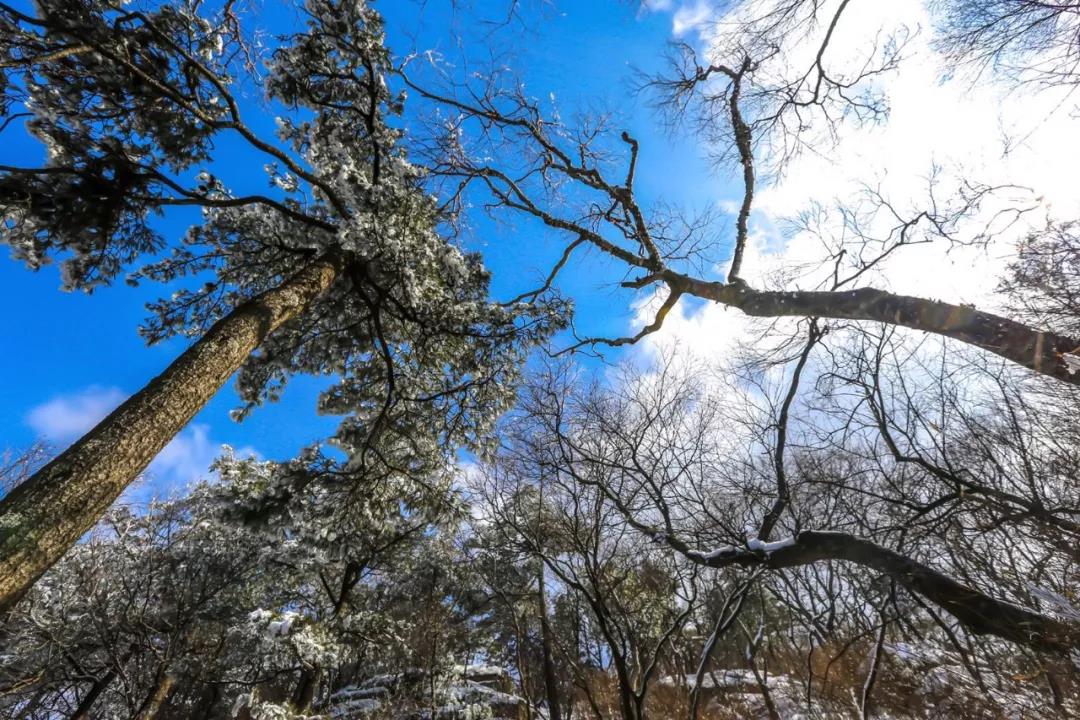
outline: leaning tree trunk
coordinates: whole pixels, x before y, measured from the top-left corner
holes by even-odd
[[[327,257],[313,262],[280,285],[240,305],[217,323],[164,371],[60,455],[0,500],[0,613],[12,607],[29,587],[90,529],[129,484],[216,393],[267,335],[295,316],[330,286],[340,272],[339,260]]]
[[[80,702],[71,716],[71,720],[85,720],[90,717],[89,713],[98,698],[116,677],[116,673],[115,669],[110,669],[101,677],[95,680],[90,689]]]
[[[176,676],[163,668],[159,674],[157,681],[150,695],[145,699],[142,707],[136,715],[136,720],[157,720],[161,716],[176,682]]]
[[[322,676],[321,668],[309,668],[305,667],[301,672],[299,680],[292,696],[292,708],[296,713],[304,715],[308,714],[314,701],[317,689]]]
[[[1042,330],[972,307],[866,288],[847,291],[760,291],[740,282],[727,283],[703,281],[670,270],[659,274],[675,292],[688,294],[737,308],[749,316],[766,318],[785,317],[813,317],[881,322],[936,334],[957,340],[995,354],[1036,372],[1075,385],[1080,385],[1080,372],[1076,364],[1080,355],[1080,339]]]
[[[932,602],[950,613],[973,635],[992,635],[1036,650],[1069,657],[1080,645],[1080,624],[1043,614],[1004,600],[999,600],[936,569],[869,540],[838,531],[803,531],[767,551],[758,551],[730,546],[708,553],[684,552],[691,560],[713,567],[724,567],[732,565],[763,566],[775,569],[802,566],[825,560],[842,560],[871,568],[895,580],[900,586]],[[674,549],[685,551],[685,542],[668,540]]]

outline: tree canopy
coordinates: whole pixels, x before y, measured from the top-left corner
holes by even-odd
[[[41,145],[40,165],[0,164],[1,238],[14,261],[33,269],[59,263],[65,289],[92,292],[120,281],[162,288],[140,332],[149,343],[184,337],[191,344],[159,375],[63,452],[39,445],[0,458],[0,713],[23,718],[504,718],[1069,717],[1080,712],[1080,554],[1080,268],[1077,218],[1013,176],[981,177],[973,164],[933,161],[917,179],[893,156],[855,155],[857,141],[883,143],[904,78],[929,79],[958,93],[993,84],[995,102],[1045,108],[1035,125],[1074,126],[1078,7],[1070,3],[913,1],[894,13],[860,0],[771,0],[622,7],[629,23],[673,10],[676,35],[663,62],[629,70],[615,110],[536,86],[511,49],[549,22],[544,4],[487,4],[449,3],[451,47],[392,48],[379,4],[361,0],[294,3],[285,32],[267,32],[255,8],[236,2],[48,0],[28,9],[0,3],[1,134]],[[236,377],[238,421],[279,397],[298,374],[327,378],[311,410],[340,417],[337,429],[293,458],[259,459],[226,449],[202,481],[141,508],[116,499],[231,377]],[[684,168],[656,158],[664,137],[690,138],[730,197],[702,208],[656,191]],[[821,163],[860,167],[855,190],[826,202],[806,191],[794,216],[779,217],[774,194]],[[946,257],[985,258],[993,271],[977,301],[915,292]],[[540,270],[485,266],[488,239],[544,261]],[[1029,141],[1005,135],[978,148],[985,157],[1009,157]],[[616,320],[623,299],[634,315],[629,327]]]

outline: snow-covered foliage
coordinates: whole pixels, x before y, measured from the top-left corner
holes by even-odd
[[[266,339],[242,369],[238,382],[244,414],[264,399],[276,399],[293,373],[333,375],[336,382],[322,395],[319,411],[347,415],[337,440],[360,462],[373,462],[368,441],[377,432],[391,436],[378,460],[395,465],[484,438],[494,418],[508,407],[524,351],[564,323],[565,308],[557,303],[501,304],[488,299],[489,275],[478,254],[465,251],[438,229],[446,216],[424,186],[424,171],[407,159],[400,130],[387,119],[401,113],[404,97],[387,83],[391,65],[380,15],[364,1],[309,0],[302,9],[307,27],[273,43],[264,59],[250,43],[255,17],[239,13],[232,3],[166,2],[127,5],[91,0],[49,0],[37,5],[37,19],[1,8],[5,106],[29,114],[25,127],[49,149],[44,166],[0,171],[1,241],[32,267],[59,258],[69,287],[91,289],[126,272],[129,282],[152,280],[168,286],[172,295],[153,304],[143,332],[152,343],[177,334],[196,338],[244,301],[272,289],[314,260],[331,261],[338,270],[330,288]],[[276,136],[256,133],[242,116],[240,99],[255,81],[278,116]],[[200,206],[203,218],[180,239],[162,237],[151,219],[175,206]],[[245,161],[223,163],[214,153],[227,146],[239,149]],[[251,192],[251,177],[265,177],[269,192]]]
[[[518,83],[506,94],[494,77],[447,77],[465,98],[447,115],[431,175],[415,163],[381,17],[366,0],[306,0],[300,26],[258,58],[232,2],[126,3],[94,0],[41,0],[34,19],[0,5],[4,111],[29,111],[26,127],[48,150],[43,168],[0,169],[1,239],[32,268],[58,258],[70,287],[90,289],[122,275],[170,286],[143,330],[150,341],[197,336],[309,263],[327,261],[336,273],[328,289],[270,336],[240,370],[241,416],[302,372],[334,378],[318,409],[345,417],[334,438],[286,463],[222,456],[217,479],[139,513],[120,507],[38,582],[0,627],[0,713],[37,720],[56,717],[302,719],[611,718],[1068,717],[1080,713],[1080,555],[1080,430],[1076,409],[1080,348],[1053,346],[1060,376],[1031,378],[1015,355],[1007,366],[897,329],[919,325],[901,302],[882,326],[845,311],[754,326],[762,339],[716,363],[672,355],[588,381],[573,366],[550,364],[515,398],[514,390],[525,352],[562,326],[568,308],[539,291],[537,303],[495,303],[482,261],[450,238],[447,206],[465,207],[464,194],[433,198],[434,180],[490,182],[495,202],[573,236],[557,269],[581,243],[632,266],[623,286],[636,291],[663,281],[673,294],[696,287],[750,298],[746,281],[693,280],[678,269],[712,258],[698,226],[651,213],[632,199],[639,145],[629,134],[593,150],[605,124],[576,133],[557,113],[549,120]],[[898,37],[875,46],[858,82],[826,77],[822,48],[812,74],[785,85],[787,35],[818,32],[820,8],[849,4],[783,1],[758,36],[734,33],[726,50],[766,52],[765,63],[705,69],[686,51],[673,102],[707,80],[708,137],[748,171],[773,141],[774,169],[810,139],[802,122],[820,110],[850,119],[884,119],[887,89],[873,80],[904,60]],[[996,322],[964,330],[972,308],[951,305],[933,331],[955,339],[993,329],[983,351],[1020,342],[1038,372],[1047,332],[1077,333],[1077,232],[1067,222],[1026,240],[1001,287],[1017,317],[1048,332]],[[912,243],[954,242],[978,190],[966,184],[958,199],[904,221],[884,197],[849,213],[829,262],[809,262],[829,289],[814,297],[872,297],[855,288]],[[277,118],[276,134],[260,137],[243,120],[237,93],[256,86]],[[197,206],[200,220],[175,244],[158,235],[152,217],[174,205]],[[227,133],[257,160],[233,175],[213,155]],[[511,160],[473,151],[464,129],[474,125]],[[781,136],[752,143],[737,108],[740,91],[755,127]],[[487,448],[467,474],[454,467],[460,446]],[[562,203],[547,212],[509,179],[516,166],[526,188]],[[630,168],[603,180],[623,149]],[[889,214],[887,241],[869,232]],[[791,288],[778,301],[784,316],[798,292]],[[736,30],[750,4],[732,3]],[[518,411],[494,424],[515,399]]]
[[[1,240],[32,268],[59,259],[68,288],[92,289],[119,276],[166,285],[172,295],[154,304],[143,332],[152,343],[175,335],[198,338],[215,323],[316,260],[335,268],[329,288],[271,333],[239,371],[240,415],[278,394],[296,372],[334,377],[316,409],[343,416],[331,456],[313,447],[292,462],[266,463],[225,455],[215,467],[221,479],[138,514],[120,508],[37,584],[2,630],[3,710],[27,717],[77,716],[83,703],[101,717],[151,715],[160,710],[179,716],[301,717],[324,712],[331,691],[377,674],[418,667],[433,677],[447,677],[481,600],[455,556],[454,524],[465,516],[452,486],[455,451],[486,442],[495,419],[510,405],[524,353],[564,322],[564,306],[547,302],[502,304],[489,299],[489,275],[478,254],[465,251],[444,230],[447,217],[406,155],[398,120],[404,97],[389,86],[390,59],[380,15],[364,1],[310,0],[299,9],[305,20],[293,35],[273,39],[261,57],[256,16],[228,2],[99,2],[95,0],[46,0],[29,16],[6,6],[0,9],[4,109],[29,113],[26,127],[49,151],[41,168],[0,169]],[[153,218],[175,206],[197,206],[202,218],[178,241],[160,236]],[[261,134],[246,123],[240,98],[254,87],[278,117],[276,134]],[[446,701],[479,708],[483,700],[448,686]],[[244,161],[223,162],[216,153],[228,144]],[[252,190],[252,176],[268,189]]]
[[[447,572],[446,544],[434,530],[459,516],[447,477],[430,477],[423,484],[398,477],[356,478],[339,463],[316,456],[280,465],[226,456],[219,461],[221,481],[197,486],[188,497],[153,505],[144,515],[116,508],[88,541],[79,545],[36,585],[3,629],[0,682],[6,689],[0,713],[31,718],[71,715],[98,685],[94,716],[122,718],[160,693],[176,717],[204,712],[219,716],[236,707],[248,707],[252,717],[303,717],[326,702],[330,685],[417,665],[418,636],[435,629],[439,610],[453,602]]]
[[[513,682],[501,667],[495,672],[488,666],[467,666],[457,665],[433,676],[428,673],[414,669],[401,673],[375,676],[357,685],[343,688],[332,694],[327,705],[331,717],[346,720],[363,720],[367,718],[406,718],[419,716],[436,720],[482,720],[519,717],[525,702],[520,696],[504,690],[513,687]]]

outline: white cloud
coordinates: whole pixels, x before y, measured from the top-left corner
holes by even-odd
[[[111,387],[90,386],[81,392],[57,397],[41,405],[35,407],[26,415],[26,422],[39,436],[53,443],[66,443],[77,438],[89,430],[125,399],[127,395],[117,388]]]
[[[666,12],[671,10],[674,5],[674,0],[642,0],[639,7],[639,12],[643,13],[656,12]]]
[[[653,13],[672,13],[672,34],[679,38],[691,34],[703,32],[707,25],[717,17],[718,13],[716,8],[717,0],[693,0],[677,4],[675,0],[641,0],[638,7],[638,17]]]
[[[152,461],[140,480],[131,486],[125,494],[128,501],[144,501],[156,496],[163,497],[180,491],[189,484],[210,475],[209,466],[222,452],[222,444],[212,439],[210,426],[202,423],[192,423],[176,436]],[[26,416],[26,423],[43,439],[60,449],[81,437],[127,398],[127,394],[117,388],[92,385],[78,392],[61,395],[31,409]],[[235,450],[238,456],[259,455],[253,448],[246,447]]]
[[[997,204],[992,203],[964,229],[971,233],[1018,196],[1037,209],[1003,234],[990,249],[950,247],[946,242],[902,248],[864,282],[899,292],[955,302],[969,302],[994,310],[994,287],[1015,242],[1050,218],[1080,217],[1080,196],[1074,190],[1075,169],[1080,166],[1080,144],[1075,143],[1076,119],[1059,93],[1016,90],[984,78],[976,86],[966,79],[946,76],[943,59],[931,50],[932,22],[921,0],[899,0],[894,3],[852,4],[838,25],[826,61],[834,63],[858,59],[869,38],[876,38],[883,27],[919,28],[907,48],[898,72],[879,78],[876,85],[887,96],[891,114],[882,125],[870,127],[843,126],[837,145],[822,145],[795,158],[780,183],[757,189],[751,229],[758,234],[743,263],[743,276],[759,287],[779,268],[800,268],[787,287],[812,288],[829,270],[821,244],[807,233],[783,236],[774,229],[781,219],[799,214],[815,202],[832,207],[838,198],[850,201],[864,184],[880,186],[894,205],[914,214],[928,205],[927,178],[937,166],[940,196],[952,195],[963,178],[990,185],[1012,184],[1030,188],[1007,192]],[[738,312],[707,304],[689,311],[684,304],[670,315],[663,330],[644,344],[646,353],[655,352],[655,346],[675,340],[707,357],[729,355],[748,321]],[[720,13],[701,18],[694,11],[707,5],[699,1],[684,17],[699,27],[719,27]],[[816,37],[788,54],[794,63],[817,51]],[[651,303],[640,306],[635,328],[651,320]],[[721,210],[736,210],[728,196],[717,200]],[[690,26],[678,26],[676,35]]]
[[[684,299],[668,314],[660,331],[643,339],[638,349],[649,361],[659,361],[677,342],[680,350],[689,350],[697,357],[713,360],[730,357],[745,339],[752,320],[737,310],[713,303],[704,303],[693,309]],[[634,327],[639,327],[652,323],[658,309],[668,295],[665,287],[642,301],[635,307]]]
[[[709,0],[697,0],[692,4],[684,4],[674,13],[672,24],[672,32],[675,37],[681,37],[687,34],[701,30],[704,25],[713,18],[715,12]]]

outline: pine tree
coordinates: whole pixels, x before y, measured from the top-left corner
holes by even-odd
[[[390,63],[380,16],[365,3],[312,0],[306,4],[307,28],[280,41],[261,81],[268,102],[281,110],[276,137],[263,137],[244,122],[237,95],[254,63],[232,4],[160,4],[144,11],[97,0],[47,0],[32,17],[6,6],[0,9],[0,45],[4,53],[4,107],[31,113],[25,127],[48,149],[43,166],[0,170],[0,197],[5,219],[0,236],[31,268],[61,257],[66,286],[90,290],[130,270],[130,281],[192,282],[155,306],[144,332],[151,342],[178,335],[200,339],[176,361],[75,444],[0,501],[0,608],[10,607],[103,513],[129,483],[237,370],[245,409],[278,396],[290,375],[299,372],[334,375],[338,380],[321,398],[320,411],[346,414],[338,437],[362,448],[353,461],[364,466],[429,455],[427,445],[473,441],[510,401],[510,386],[525,348],[560,324],[561,312],[553,306],[504,306],[488,300],[488,274],[479,260],[436,231],[443,218],[435,199],[422,190],[423,174],[398,147],[402,133],[386,120],[401,113],[403,97],[392,93],[385,79]],[[233,193],[210,171],[216,149],[230,142],[263,159],[247,172],[265,172],[276,189],[269,195]],[[170,248],[151,218],[174,206],[202,207],[202,221]]]

